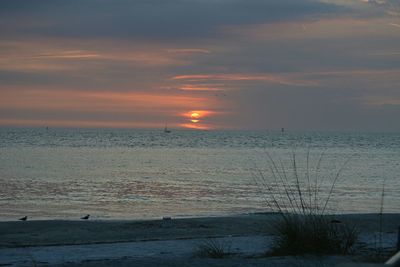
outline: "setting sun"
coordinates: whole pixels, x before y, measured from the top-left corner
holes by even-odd
[[[214,114],[215,113],[209,110],[191,110],[180,115],[182,116],[187,120],[186,123],[182,123],[180,126],[184,128],[196,129],[201,130],[208,130],[215,127],[212,127],[207,121],[212,114]]]
[[[200,116],[200,114],[196,112],[192,112],[190,118],[191,116],[191,120],[189,120],[193,123],[197,123],[201,120],[199,120]]]

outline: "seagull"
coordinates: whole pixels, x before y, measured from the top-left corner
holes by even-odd
[[[90,216],[88,213],[86,216],[80,218],[83,220],[88,220]]]
[[[17,220],[26,221],[27,220],[27,216],[25,216],[23,217]]]

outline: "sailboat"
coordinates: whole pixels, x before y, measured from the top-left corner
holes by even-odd
[[[164,133],[170,133],[171,131],[167,128],[167,124],[165,124]]]

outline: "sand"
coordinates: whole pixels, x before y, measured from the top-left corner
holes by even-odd
[[[136,221],[30,221],[0,222],[0,266],[321,266],[322,262],[326,266],[335,266],[340,263],[344,263],[362,259],[376,247],[379,228],[378,223],[379,216],[375,214],[339,215],[334,218],[344,221],[349,221],[357,224],[361,232],[355,255],[347,256],[301,257],[266,257],[265,253],[270,247],[273,237],[273,229],[269,227],[270,223],[277,218],[276,214],[267,213],[224,217],[190,218],[183,219]],[[383,240],[382,244],[386,250],[393,250],[396,245],[398,228],[400,224],[400,214],[384,214],[383,219]],[[214,259],[198,256],[199,245],[209,238],[217,240],[229,249],[232,254],[223,259]]]

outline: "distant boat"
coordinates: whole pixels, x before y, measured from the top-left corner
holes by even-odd
[[[90,216],[88,213],[86,216],[81,217],[82,220],[88,220]]]
[[[169,133],[172,132],[168,129],[167,124],[165,124],[164,133]]]

